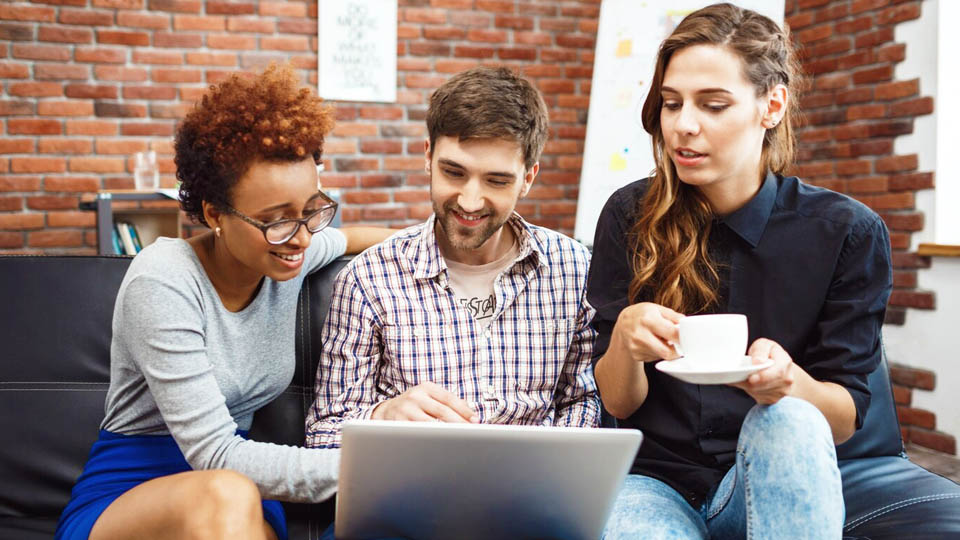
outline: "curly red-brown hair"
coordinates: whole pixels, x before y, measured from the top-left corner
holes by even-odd
[[[175,138],[175,161],[182,209],[194,220],[204,224],[202,200],[222,209],[231,203],[231,189],[255,161],[299,161],[311,156],[320,164],[323,141],[334,125],[332,108],[327,105],[308,88],[302,86],[292,66],[271,64],[266,70],[255,76],[233,75],[223,82],[212,87],[179,125]]]

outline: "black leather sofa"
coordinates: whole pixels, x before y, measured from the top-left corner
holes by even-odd
[[[130,260],[123,257],[13,257],[0,257],[0,469],[0,539],[28,540],[51,537],[57,520],[98,432],[109,375],[109,351],[114,297]],[[847,510],[846,537],[869,539],[933,539],[960,538],[960,485],[924,470],[905,459],[886,364],[869,377],[873,395],[863,429],[852,439],[838,448]],[[328,306],[332,281],[346,260],[342,259],[306,279],[298,308],[296,355],[298,368],[288,390],[256,416],[250,437],[279,443],[302,444],[305,409],[311,404],[320,326]],[[314,505],[287,505],[291,539],[317,538],[333,519],[332,502]]]

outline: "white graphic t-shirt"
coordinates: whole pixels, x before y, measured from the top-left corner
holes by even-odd
[[[499,274],[510,267],[514,262],[519,254],[519,245],[515,240],[513,245],[503,257],[490,263],[479,265],[472,265],[456,262],[444,257],[448,270],[449,286],[454,293],[459,304],[470,311],[483,328],[489,326],[492,316],[496,309],[496,297],[494,293],[494,281]]]

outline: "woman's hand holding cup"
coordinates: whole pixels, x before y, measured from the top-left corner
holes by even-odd
[[[768,360],[773,361],[773,365],[758,372],[751,374],[745,381],[731,385],[743,390],[761,404],[774,404],[784,397],[791,395],[794,389],[796,375],[795,371],[796,366],[789,354],[777,342],[764,338],[759,338],[748,349],[748,354],[752,359],[754,364],[764,363]]]
[[[626,308],[620,313],[611,336],[611,348],[617,347],[630,357],[640,362],[651,362],[663,359],[674,359],[680,356],[671,344],[679,341],[677,325],[684,316],[666,307],[652,303],[639,303]]]

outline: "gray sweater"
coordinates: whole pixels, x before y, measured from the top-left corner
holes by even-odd
[[[102,430],[129,435],[172,435],[192,469],[232,469],[252,478],[264,498],[314,503],[334,494],[339,463],[339,451],[293,447],[245,440],[235,432],[249,429],[255,412],[279,395],[291,381],[295,367],[295,328],[296,306],[301,284],[308,273],[323,266],[344,253],[347,241],[340,231],[328,228],[313,236],[298,277],[280,283],[265,277],[255,299],[239,313],[226,310],[190,244],[183,240],[161,238],[137,255],[126,272],[116,300],[111,349],[111,375]]]

